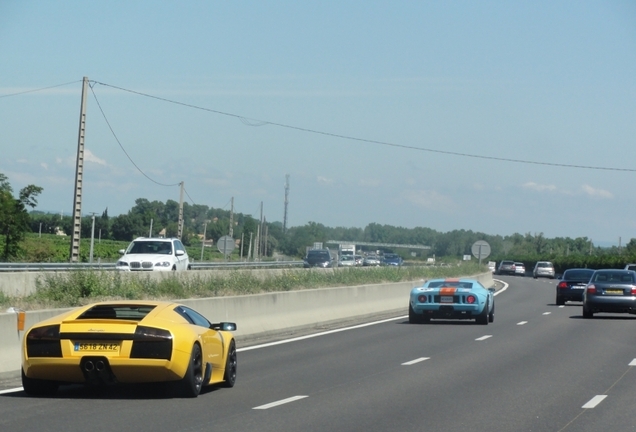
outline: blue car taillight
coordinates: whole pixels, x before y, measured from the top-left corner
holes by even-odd
[[[30,330],[26,337],[26,341],[27,355],[30,357],[62,357],[62,353],[60,341],[60,324],[53,325],[34,328]]]
[[[426,303],[427,301],[427,297],[424,295],[419,295],[417,299],[418,299],[418,302],[422,303]]]
[[[150,358],[171,360],[172,346],[173,342],[171,333],[166,330],[143,326],[138,326],[133,337],[133,344],[130,356],[132,358]]]

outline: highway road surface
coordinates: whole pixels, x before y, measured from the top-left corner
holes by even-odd
[[[624,431],[636,429],[634,405],[636,398],[636,317],[629,315],[598,314],[593,320],[582,320],[580,302],[555,306],[555,280],[500,276],[509,286],[497,294],[494,324],[477,325],[470,321],[434,321],[430,324],[410,325],[406,318],[407,297],[403,316],[277,344],[245,347],[240,350],[237,386],[232,389],[208,388],[196,399],[173,398],[156,386],[126,386],[98,389],[75,386],[62,387],[54,398],[33,398],[25,396],[16,377],[6,376],[0,381],[0,431],[128,431],[143,432],[172,431],[188,432],[205,431],[441,431]]]

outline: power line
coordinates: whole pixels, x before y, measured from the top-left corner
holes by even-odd
[[[158,100],[190,108],[204,111],[239,119],[244,124],[250,126],[260,126],[269,125],[309,133],[347,140],[380,145],[411,150],[433,153],[496,161],[538,165],[569,168],[611,171],[636,172],[636,169],[585,165],[566,164],[527,160],[498,157],[426,148],[388,142],[333,133],[291,125],[263,120],[249,118],[235,114],[212,109],[173,100],[96,81],[94,83],[99,84],[123,91]]]
[[[167,184],[161,183],[153,179],[146,174],[133,160],[127,152],[121,143],[119,139],[114,131],[103,110],[99,101],[96,96],[91,84],[90,88],[93,95],[100,111],[106,123],[112,134],[122,150],[129,160],[141,174],[149,180],[158,185],[168,187],[177,186],[181,183],[171,184]]]
[[[8,94],[0,95],[0,98],[15,96],[30,93],[42,91],[54,88],[82,82],[82,80],[77,80],[70,82],[51,86],[47,87],[30,90]]]

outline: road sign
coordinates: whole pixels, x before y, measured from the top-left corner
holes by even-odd
[[[220,252],[226,257],[232,253],[232,252],[235,248],[235,240],[230,236],[225,236],[221,237],[217,242],[217,246],[219,251]]]
[[[481,260],[486,258],[490,255],[491,249],[489,244],[486,241],[480,240],[474,243],[471,248],[472,253],[475,258],[479,259],[481,265]]]

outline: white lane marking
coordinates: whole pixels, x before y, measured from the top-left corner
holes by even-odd
[[[423,357],[403,363],[400,365],[412,365],[426,360],[431,359],[428,357]]]
[[[504,285],[502,289],[494,293],[493,295],[496,296],[505,291],[506,291],[509,285],[509,284],[501,280],[496,280],[502,283]]]
[[[564,305],[560,305],[559,308],[564,308],[565,306]]]
[[[17,387],[19,388],[8,389],[2,390],[0,391],[0,395],[3,394],[13,393],[16,392],[23,391],[23,388],[21,387]]]
[[[518,323],[516,324],[518,325],[524,325],[528,323],[527,321],[522,321]]]
[[[304,395],[298,395],[300,396],[295,396],[267,404],[252,408],[258,410],[264,410],[281,405],[296,401],[302,399],[309,397]]]
[[[584,405],[582,407],[583,409],[587,409],[594,408],[608,396],[606,395],[597,395],[594,397]]]
[[[629,366],[636,366],[636,358],[632,360],[628,365]]]
[[[482,341],[492,337],[492,335],[485,335],[483,336],[474,340],[478,341]]]
[[[404,319],[409,318],[406,314],[405,316],[396,317],[373,322],[367,323],[362,324],[354,326],[336,329],[318,333],[287,339],[273,342],[236,349],[238,353],[239,352],[257,349],[279,345],[298,341],[312,338],[336,333],[345,331],[350,330],[362,328],[373,325]]]
[[[547,315],[551,314],[551,312],[544,312],[543,315]]]

